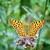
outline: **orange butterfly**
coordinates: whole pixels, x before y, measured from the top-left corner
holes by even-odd
[[[35,36],[37,33],[39,29],[40,29],[45,25],[46,21],[42,20],[44,21],[39,21],[33,22],[29,24],[27,23],[25,24],[19,21],[15,20],[10,20],[11,25],[17,30],[19,35],[24,37],[28,37]]]

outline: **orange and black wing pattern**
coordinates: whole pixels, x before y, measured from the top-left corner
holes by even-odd
[[[26,34],[24,30],[24,26],[25,24],[17,20],[10,20],[11,25],[17,30],[19,35],[25,37],[26,37]]]
[[[37,33],[39,29],[40,29],[45,25],[46,21],[42,20],[44,21],[38,21],[30,23],[30,28],[31,30],[28,36],[35,36]]]

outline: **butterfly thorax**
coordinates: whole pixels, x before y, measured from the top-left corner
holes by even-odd
[[[29,34],[29,24],[27,22],[24,27],[24,29],[27,35]]]

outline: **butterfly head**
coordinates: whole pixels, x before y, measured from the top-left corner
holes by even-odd
[[[30,25],[27,23],[24,25],[27,27]]]
[[[28,26],[30,24],[27,23],[24,25]]]

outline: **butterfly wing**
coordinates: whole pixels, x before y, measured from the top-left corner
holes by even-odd
[[[45,25],[46,21],[42,20],[44,21],[38,21],[30,23],[30,28],[31,30],[29,34],[27,35],[30,36],[35,36],[37,33],[39,29],[40,29]]]
[[[17,30],[19,35],[25,37],[26,37],[25,31],[24,30],[24,26],[25,24],[19,21],[15,20],[10,20],[11,25]]]

